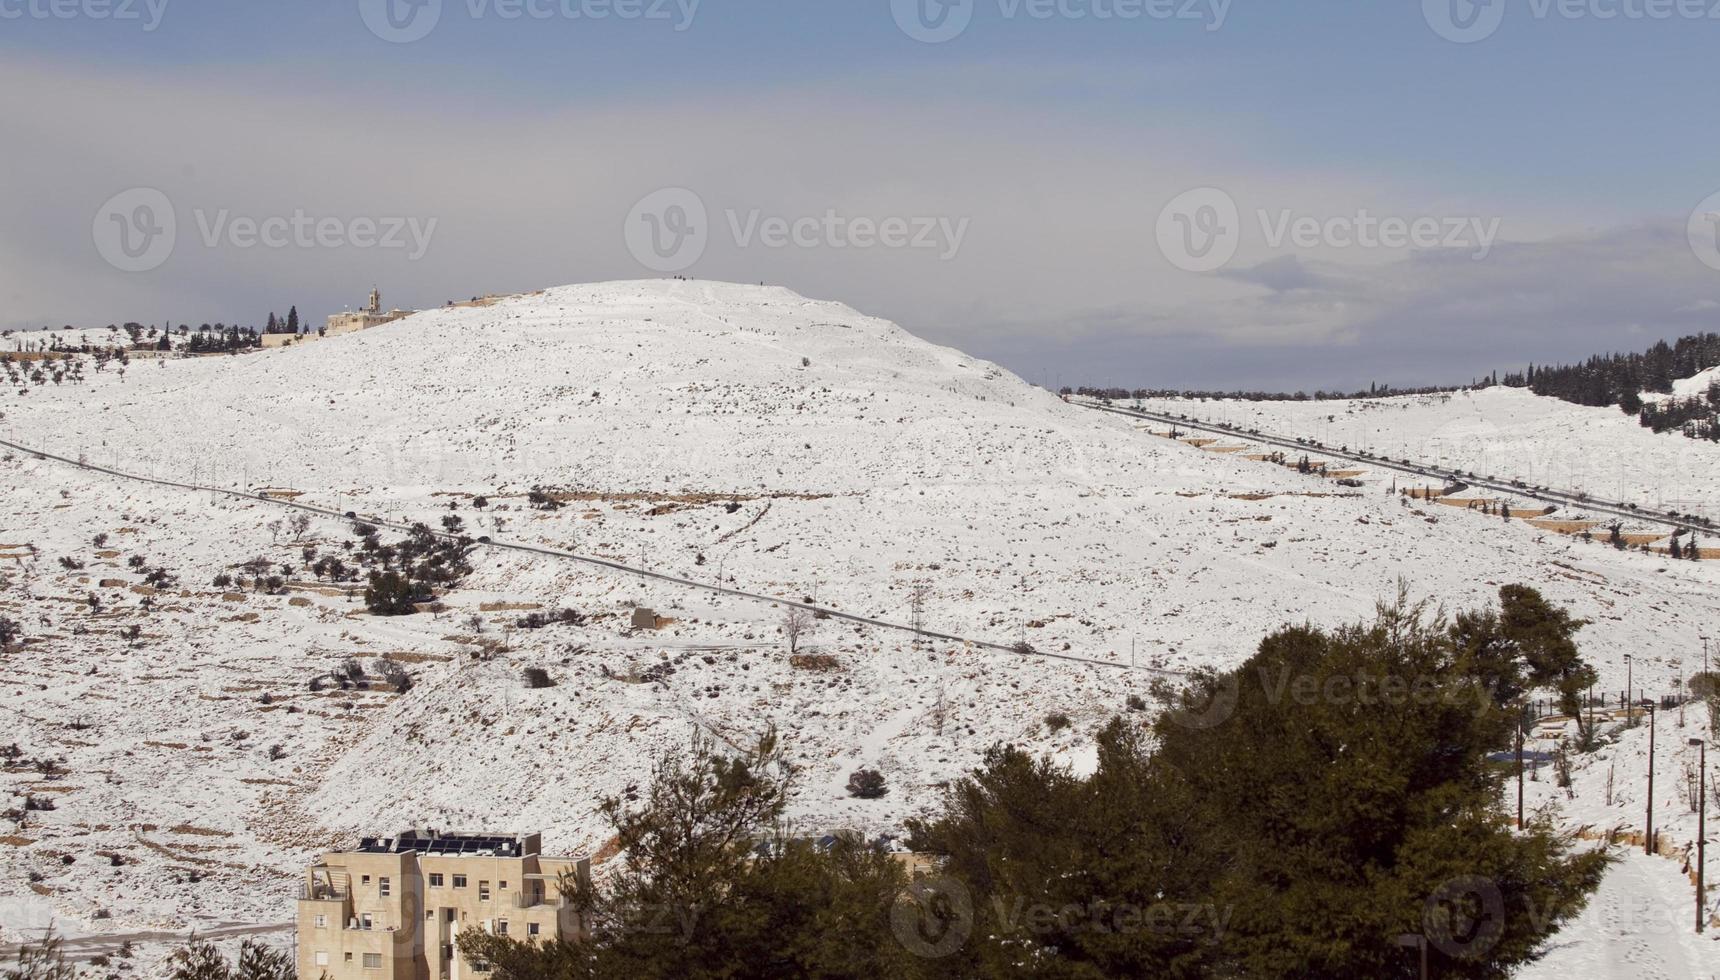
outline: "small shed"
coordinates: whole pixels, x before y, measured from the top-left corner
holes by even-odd
[[[659,628],[661,620],[653,610],[642,607],[636,607],[632,615],[632,627],[636,629],[644,629],[655,630]]]

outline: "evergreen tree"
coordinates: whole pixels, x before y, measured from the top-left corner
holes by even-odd
[[[472,930],[461,934],[461,953],[492,968],[492,980],[570,980],[574,978],[684,978],[800,977],[869,980],[913,976],[922,963],[892,933],[892,911],[907,882],[899,864],[884,851],[842,838],[827,849],[789,835],[780,827],[794,776],[773,733],[768,733],[747,750],[729,758],[702,739],[685,755],[659,760],[643,802],[636,806],[612,797],[602,807],[624,852],[623,866],[603,888],[572,880],[563,883],[564,894],[592,927],[584,938],[539,945]]]
[[[1406,933],[1427,937],[1434,976],[1501,977],[1535,958],[1548,937],[1579,912],[1605,869],[1604,852],[1570,853],[1563,839],[1541,824],[1514,833],[1498,809],[1502,775],[1489,756],[1510,743],[1518,713],[1475,676],[1450,627],[1401,599],[1370,622],[1330,632],[1299,626],[1271,636],[1239,671],[1205,678],[1146,734],[1118,720],[1100,735],[1098,770],[1087,779],[1008,747],[995,748],[975,775],[952,788],[944,817],[912,826],[914,847],[948,855],[947,871],[971,900],[971,937],[946,967],[950,977],[1416,977],[1418,958],[1397,941]],[[1497,625],[1552,648],[1561,620],[1521,595]],[[1526,649],[1502,638],[1495,649],[1497,674],[1536,676]],[[1116,928],[1110,911],[1133,909],[1132,927]],[[1030,909],[1077,910],[1073,916],[1022,914]]]

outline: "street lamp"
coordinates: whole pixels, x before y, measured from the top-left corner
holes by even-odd
[[[1691,747],[1700,747],[1699,778],[1699,796],[1700,800],[1697,869],[1696,930],[1699,934],[1704,931],[1705,893],[1705,837],[1706,791],[1705,783],[1706,769],[1706,743],[1704,739],[1692,738],[1687,742]]]
[[[1427,940],[1425,936],[1417,934],[1405,934],[1397,937],[1397,945],[1417,949],[1420,955],[1420,977],[1425,980],[1429,977],[1428,968],[1428,961]]]

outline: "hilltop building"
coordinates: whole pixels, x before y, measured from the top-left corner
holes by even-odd
[[[385,311],[381,310],[381,298],[379,290],[373,288],[365,308],[358,311],[349,311],[328,316],[324,328],[316,333],[294,333],[290,332],[264,333],[261,337],[261,347],[274,348],[357,332],[396,321],[411,315],[417,311],[397,309]]]
[[[366,307],[360,311],[335,314],[328,317],[323,333],[327,336],[333,336],[360,331],[393,322],[410,315],[417,311],[394,309],[384,312],[381,308],[381,298],[379,290],[373,289]]]
[[[589,881],[590,860],[583,857],[552,857],[541,855],[541,833],[500,835],[409,830],[391,838],[364,838],[354,851],[328,853],[307,871],[298,902],[298,973],[301,978],[340,980],[473,980],[482,973],[461,955],[456,942],[463,931],[475,930],[546,942],[578,936],[581,925],[576,912],[561,896],[562,876]]]

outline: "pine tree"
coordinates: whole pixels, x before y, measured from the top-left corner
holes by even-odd
[[[299,315],[295,305],[290,308],[287,318],[285,333],[297,335],[300,331],[300,324]]]
[[[1503,772],[1489,757],[1510,743],[1519,713],[1485,683],[1457,631],[1401,598],[1371,621],[1331,632],[1298,626],[1268,637],[1247,664],[1230,674],[1205,676],[1146,732],[1118,720],[1100,735],[1096,773],[1084,778],[1013,748],[995,748],[974,776],[952,787],[942,819],[910,823],[913,848],[946,855],[945,873],[961,884],[973,914],[971,938],[947,965],[950,976],[1415,976],[1414,955],[1397,944],[1405,932],[1427,936],[1433,976],[1498,977],[1529,961],[1597,886],[1608,859],[1602,851],[1572,853],[1566,840],[1535,824],[1515,833],[1497,809]],[[1586,665],[1561,664],[1565,641],[1578,624],[1524,587],[1511,587],[1504,612],[1470,613],[1494,675],[1534,678],[1579,673]],[[1109,930],[1101,910],[1121,907],[1149,913],[1174,908],[1223,910],[1225,921],[1190,930]],[[1415,678],[1432,696],[1391,696],[1383,686],[1358,691],[1354,678]],[[1551,917],[1478,915],[1487,907],[1550,909]],[[1072,908],[1083,914],[1037,921],[1010,910]],[[1464,929],[1465,914],[1482,932]]]

